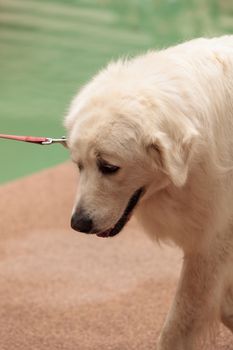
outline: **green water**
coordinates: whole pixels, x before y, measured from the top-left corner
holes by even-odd
[[[23,134],[60,137],[64,134],[62,120],[71,99],[81,85],[109,61],[123,55],[133,55],[155,47],[160,48],[176,42],[203,35],[216,35],[233,32],[233,4],[231,0],[218,1],[214,0],[205,1],[197,0],[153,0],[82,0],[0,0],[0,133]],[[44,147],[2,140],[0,144],[0,182],[5,182],[56,164],[69,158],[68,152],[59,145]]]

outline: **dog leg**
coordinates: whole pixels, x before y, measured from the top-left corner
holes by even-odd
[[[219,259],[217,262],[215,253],[212,258],[208,252],[208,257],[199,253],[195,255],[185,257],[180,280],[177,290],[174,302],[169,313],[161,334],[158,344],[157,350],[193,350],[201,347],[196,347],[197,340],[209,327],[211,322],[218,319],[220,300],[221,273]]]

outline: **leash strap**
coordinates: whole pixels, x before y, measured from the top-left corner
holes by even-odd
[[[22,136],[13,135],[1,134],[0,134],[0,138],[5,139],[7,139],[19,141],[26,142],[43,145],[50,145],[54,143],[59,143],[63,145],[65,147],[67,147],[66,138],[64,137],[56,139],[43,137]]]

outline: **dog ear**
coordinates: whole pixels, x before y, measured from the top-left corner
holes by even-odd
[[[189,168],[190,163],[194,150],[197,138],[199,134],[198,133],[195,128],[189,128],[188,133],[186,129],[185,135],[179,135],[179,137],[172,137],[167,134],[163,132],[158,132],[154,138],[150,145],[150,153],[152,152],[154,159],[159,169],[167,175],[175,186],[182,187],[185,183],[187,179]]]

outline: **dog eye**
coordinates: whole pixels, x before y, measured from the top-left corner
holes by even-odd
[[[79,169],[80,172],[83,168],[83,164],[80,162],[78,162],[77,165]]]
[[[114,165],[104,162],[99,161],[98,163],[98,167],[101,173],[104,174],[112,174],[117,172],[120,168],[119,166]]]

